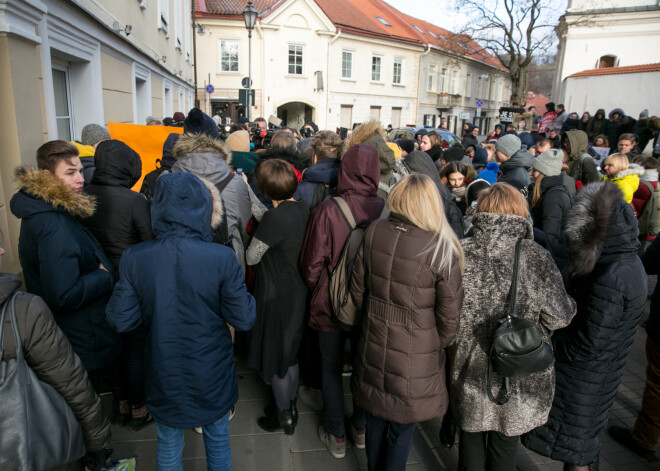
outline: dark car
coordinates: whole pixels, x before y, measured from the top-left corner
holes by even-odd
[[[425,129],[427,132],[434,131],[441,135],[442,139],[442,148],[447,149],[456,144],[460,144],[461,142],[457,136],[449,131],[432,128],[424,128],[407,127],[403,128],[398,128],[394,129],[389,133],[388,140],[393,141],[397,138],[414,139],[417,132],[421,129]]]

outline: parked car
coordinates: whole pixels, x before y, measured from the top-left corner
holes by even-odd
[[[455,144],[460,144],[460,139],[454,134],[449,131],[445,130],[430,128],[425,128],[427,132],[434,131],[442,136],[442,148],[447,149]],[[405,127],[403,128],[396,128],[391,131],[388,137],[388,141],[394,141],[399,136],[403,135],[407,139],[415,139],[415,134],[422,128],[410,127]]]

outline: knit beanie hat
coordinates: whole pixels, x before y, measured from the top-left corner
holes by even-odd
[[[233,152],[249,152],[250,150],[249,133],[244,130],[239,130],[230,134],[230,136],[226,139],[226,143]]]
[[[184,128],[184,132],[194,134],[206,134],[213,138],[219,138],[219,132],[218,127],[211,117],[210,117],[197,108],[192,108],[184,122],[183,126]]]
[[[639,117],[640,117],[644,116],[642,117],[648,118],[649,113],[648,110],[649,109],[645,109],[641,112],[640,113]]]
[[[538,171],[547,177],[560,175],[563,162],[564,152],[558,149],[550,149],[537,156],[532,165],[532,168]]]
[[[97,124],[89,124],[83,127],[81,135],[81,144],[86,145],[92,146],[103,140],[107,140],[111,139],[109,134],[105,127]]]
[[[497,140],[496,145],[496,150],[500,152],[509,157],[510,157],[521,149],[521,140],[517,135],[513,134],[507,134]]]
[[[394,142],[404,151],[409,154],[415,150],[415,143],[413,140],[405,139],[396,139]]]
[[[487,164],[488,156],[487,152],[483,147],[479,146],[474,146],[475,152],[475,154],[472,160],[472,164],[475,165],[481,165],[485,166]]]
[[[497,176],[499,169],[499,165],[495,162],[489,162],[486,166],[486,168],[479,173],[476,179],[482,179],[488,182],[492,187],[497,181]]]
[[[455,161],[462,161],[464,154],[464,150],[463,146],[459,144],[454,144],[451,148],[443,150],[443,157],[447,163]]]
[[[183,122],[185,119],[185,114],[179,111],[173,114],[173,117],[172,117],[175,123]]]

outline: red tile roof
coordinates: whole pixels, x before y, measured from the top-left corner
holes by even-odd
[[[489,54],[475,41],[466,35],[458,35],[430,23],[404,14],[382,0],[315,0],[318,5],[338,29],[359,34],[419,45],[429,45],[503,69],[502,64],[494,57]],[[197,16],[241,16],[243,10],[247,4],[247,0],[194,0]],[[253,0],[255,7],[263,18],[282,5],[287,0]],[[382,18],[389,26],[377,19]]]
[[[545,112],[545,105],[551,101],[550,99],[545,96],[541,94],[536,94],[530,91],[528,91],[526,95],[526,101],[524,107],[527,111],[531,105],[532,106],[536,107],[537,113],[541,113],[541,114]]]
[[[647,72],[660,71],[660,63],[654,63],[648,64],[630,66],[620,67],[610,67],[586,70],[570,75],[569,78],[574,77],[608,75],[625,74]]]

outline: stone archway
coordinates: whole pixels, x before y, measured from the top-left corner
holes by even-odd
[[[298,130],[307,122],[314,121],[315,115],[315,108],[305,103],[297,101],[291,101],[277,107],[276,113],[278,118],[282,119],[282,125],[290,127]]]

